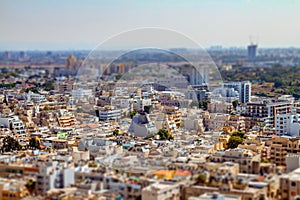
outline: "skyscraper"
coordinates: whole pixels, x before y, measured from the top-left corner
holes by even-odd
[[[255,44],[252,44],[248,45],[248,57],[251,58],[255,58],[257,53],[257,45]]]

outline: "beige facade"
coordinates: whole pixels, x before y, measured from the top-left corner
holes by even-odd
[[[150,185],[142,190],[142,199],[145,200],[178,200],[182,199],[180,197],[181,193],[180,190],[181,188],[179,183],[169,182],[158,182]]]
[[[278,192],[280,196],[279,195],[279,199],[285,200],[294,199],[292,198],[300,194],[300,168],[299,168],[288,174],[282,175],[280,178],[280,185],[279,192]]]

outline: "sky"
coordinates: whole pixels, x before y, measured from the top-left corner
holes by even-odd
[[[254,42],[258,42],[260,47],[300,47],[300,0],[62,0],[0,0],[0,50],[75,50],[84,49],[89,50],[94,48],[103,41],[121,32],[144,27],[159,27],[177,31],[192,39],[202,46],[207,47],[215,45],[244,47],[250,43],[250,35]]]

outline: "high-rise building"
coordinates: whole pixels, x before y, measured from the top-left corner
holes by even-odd
[[[187,65],[182,67],[181,66],[180,70],[179,70],[182,75],[186,77],[186,80],[190,83],[188,84],[195,85],[208,85],[209,83],[209,74],[210,72],[209,67],[205,66],[200,66],[199,68],[195,68],[195,67],[191,65]]]
[[[249,45],[248,46],[248,57],[251,58],[255,58],[257,53],[257,47],[259,47],[255,44],[251,44]]]
[[[245,81],[241,83],[241,91],[239,92],[240,94],[240,100],[242,103],[246,103],[251,101],[251,83],[249,81]]]
[[[251,83],[248,81],[244,81],[242,82],[231,82],[223,83],[222,86],[224,88],[232,88],[239,93],[239,101],[242,103],[246,103],[251,101]]]

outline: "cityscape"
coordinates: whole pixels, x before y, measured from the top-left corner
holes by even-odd
[[[250,1],[182,1],[124,2],[117,0],[113,3],[106,1],[47,1],[41,2],[33,0],[27,2],[2,0],[0,4],[1,17],[0,24],[4,30],[0,36],[0,200],[86,200],[253,200],[300,200],[300,53],[299,28],[294,22],[299,13],[300,4],[295,1],[269,1],[264,2]],[[236,25],[231,34],[219,29],[220,35],[212,35],[214,25],[224,27],[208,11],[222,15],[225,28]],[[246,14],[240,17],[245,20],[253,17],[254,22],[246,29],[237,17],[242,11]],[[190,14],[199,22],[198,26],[187,20]],[[280,32],[277,26],[286,27],[285,32]],[[112,17],[119,12],[124,19]],[[82,22],[89,15],[92,21]],[[23,14],[24,22],[16,20]],[[68,24],[62,16],[72,19]],[[95,28],[95,20],[102,30]],[[212,19],[209,23],[201,17]],[[282,11],[283,16],[278,15],[277,10]],[[49,31],[43,32],[46,24]],[[271,17],[274,23],[268,23]]]

